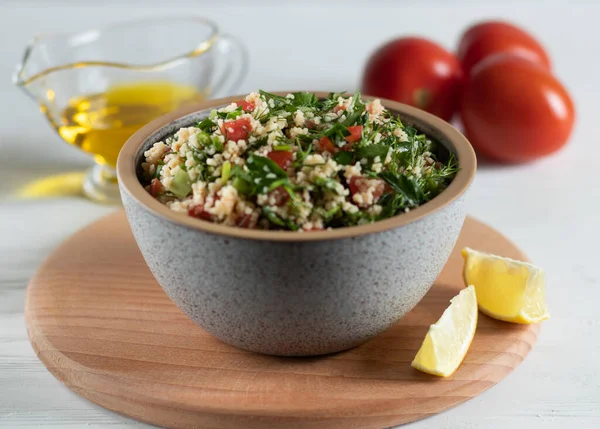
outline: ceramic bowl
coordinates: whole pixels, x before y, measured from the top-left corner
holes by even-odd
[[[237,96],[226,99],[213,100],[173,112],[148,124],[133,135],[121,151],[117,167],[121,196],[132,231],[145,260],[156,279],[174,303],[197,324],[220,340],[243,349],[267,354],[300,356],[332,353],[359,345],[393,325],[421,300],[443,268],[456,242],[465,217],[464,196],[476,171],[476,157],[467,139],[446,122],[420,110],[394,102],[382,100],[383,105],[407,123],[436,139],[457,156],[460,170],[447,189],[434,199],[408,213],[371,224],[309,233],[251,230],[215,224],[176,213],[152,198],[144,189],[140,181],[143,152],[184,126],[190,126],[213,110],[242,97]]]

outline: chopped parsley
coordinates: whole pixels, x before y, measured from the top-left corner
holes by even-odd
[[[434,198],[448,186],[458,170],[457,160],[445,148],[412,126],[407,125],[381,106],[378,100],[371,101],[363,100],[360,94],[330,93],[324,100],[311,93],[297,92],[284,96],[260,91],[247,96],[242,106],[232,104],[213,111],[193,127],[185,128],[146,153],[147,165],[154,164],[153,176],[147,179],[159,179],[166,190],[158,198],[174,210],[188,213],[201,213],[203,218],[230,225],[254,228],[297,230],[312,230],[364,224],[402,214]],[[151,151],[163,151],[159,160]]]

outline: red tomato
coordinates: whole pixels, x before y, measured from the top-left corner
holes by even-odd
[[[239,107],[241,107],[243,111],[248,112],[254,111],[255,105],[254,103],[243,100],[238,100],[233,102]]]
[[[349,133],[350,131],[350,135],[346,136],[344,139],[350,143],[353,143],[361,140],[362,136],[363,126],[359,125],[355,126],[349,126],[348,129]]]
[[[236,142],[243,139],[246,140],[252,128],[251,127],[250,118],[241,118],[223,123],[222,132],[226,140],[230,140]]]
[[[485,60],[476,66],[464,90],[460,108],[460,114],[467,138],[480,153],[492,159],[507,162],[526,162],[551,153],[561,148],[566,142],[573,128],[575,116],[574,107],[569,95],[561,83],[542,66],[511,54],[499,54]]]
[[[205,220],[212,221],[212,214],[204,210],[205,209],[201,206],[193,206],[195,207],[191,207],[188,211],[188,215],[194,217]]]
[[[273,199],[275,207],[276,206],[283,206],[289,201],[290,197],[289,193],[287,192],[283,186],[280,186],[269,192],[269,200]]]
[[[159,179],[155,178],[151,180],[151,183],[149,189],[149,193],[154,197],[156,197],[161,194],[165,192],[165,190],[162,184]]]
[[[253,215],[251,214],[244,214],[240,216],[239,216],[235,221],[236,226],[244,228],[248,228],[252,227],[253,221]]]
[[[457,108],[463,74],[459,63],[454,55],[435,43],[422,38],[410,37],[393,40],[380,48],[369,58],[364,72],[362,84],[362,92],[368,95],[385,98],[414,106],[425,110],[446,120],[450,120]]]
[[[349,180],[348,184],[350,191],[353,195],[360,192],[360,193],[365,192],[372,186],[374,186],[373,195],[375,201],[377,201],[383,194],[386,189],[386,184],[383,180],[379,179],[371,179],[361,176],[352,176]]]
[[[337,105],[331,110],[335,113],[338,113],[340,111],[344,111],[346,110],[346,106],[344,105]]]
[[[336,153],[338,150],[331,140],[327,137],[321,137],[317,145],[318,149],[323,152]]]
[[[293,161],[293,153],[290,151],[272,151],[267,154],[268,159],[269,158],[277,164],[285,171],[290,166]]]
[[[458,49],[457,55],[465,73],[469,73],[475,65],[488,56],[499,53],[510,53],[521,56],[544,66],[548,70],[552,69],[549,57],[544,49],[532,36],[523,30],[517,27],[507,23],[494,21],[486,21],[475,25],[469,28],[461,37]]]
[[[359,192],[360,187],[363,186],[365,178],[361,176],[353,176],[349,178],[348,184],[351,194],[355,194],[355,193]]]
[[[308,229],[302,229],[306,232],[312,232],[321,231],[325,229],[322,227],[314,226]]]

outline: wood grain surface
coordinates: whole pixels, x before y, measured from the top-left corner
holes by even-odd
[[[451,298],[462,288],[460,248],[467,246],[518,259],[527,258],[518,248],[496,231],[472,219],[467,219],[457,246],[444,270],[422,302],[398,324],[364,345],[345,352],[318,358],[282,358],[249,353],[222,343],[195,325],[169,300],[146,267],[131,234],[123,211],[106,217],[77,233],[54,252],[36,273],[28,288],[25,313],[30,340],[39,358],[53,374],[75,392],[104,407],[146,422],[174,428],[384,428],[416,420],[438,413],[472,398],[500,381],[522,361],[537,339],[540,327],[508,324],[480,315],[476,336],[463,364],[450,379],[441,379],[415,371],[410,364],[429,326],[439,318]]]

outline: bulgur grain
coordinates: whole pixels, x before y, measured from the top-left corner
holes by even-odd
[[[142,168],[148,180],[158,179],[166,191],[156,198],[174,211],[227,225],[247,228],[284,229],[302,231],[327,230],[333,227],[365,224],[409,211],[439,194],[453,178],[456,171],[456,161],[447,154],[439,158],[440,146],[391,115],[377,99],[364,103],[358,93],[352,96],[332,94],[324,101],[309,93],[293,93],[283,97],[260,91],[249,94],[239,105],[235,102],[216,110],[195,126],[182,128],[166,140],[156,143],[144,153]]]

